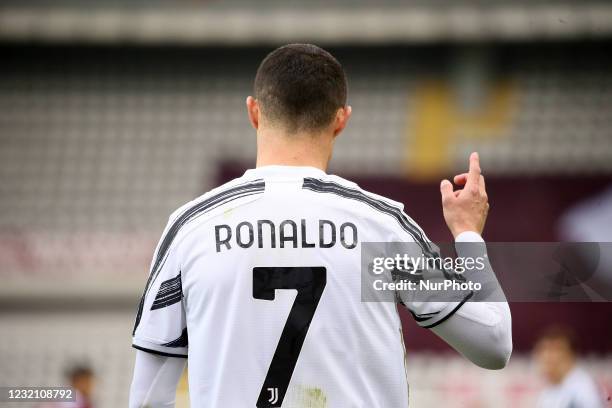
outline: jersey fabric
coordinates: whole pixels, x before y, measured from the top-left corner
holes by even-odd
[[[133,346],[138,349],[167,356],[188,357],[191,407],[356,407],[383,408],[408,407],[408,388],[401,325],[396,304],[392,302],[361,302],[361,262],[360,243],[365,242],[418,242],[429,251],[425,234],[403,211],[402,204],[361,190],[356,184],[311,167],[267,166],[255,169],[183,206],[173,213],[157,247],[133,332]],[[461,305],[456,303],[432,303],[428,304],[407,304],[422,327],[432,327],[448,318]]]

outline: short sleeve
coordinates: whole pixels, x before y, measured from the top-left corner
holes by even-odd
[[[187,357],[188,340],[181,274],[181,268],[176,249],[166,242],[167,232],[158,247],[152,263],[150,275],[140,303],[133,334],[133,348],[160,355],[178,357]]]
[[[425,328],[431,328],[440,324],[452,316],[474,293],[470,290],[455,292],[450,296],[446,296],[444,292],[422,291],[417,295],[415,291],[405,290],[397,290],[398,301],[405,306],[410,312],[418,325]],[[397,234],[399,242],[409,243],[412,250],[418,249],[421,255],[428,258],[440,258],[439,248],[429,239],[419,225],[400,209],[401,215]],[[439,279],[463,279],[452,271],[443,270]]]

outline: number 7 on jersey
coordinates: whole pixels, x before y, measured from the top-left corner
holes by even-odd
[[[263,384],[256,404],[257,408],[276,408],[281,406],[300,353],[304,341],[318,304],[326,285],[326,267],[254,267],[253,272],[253,298],[274,301],[276,289],[297,289],[297,294],[286,322]]]

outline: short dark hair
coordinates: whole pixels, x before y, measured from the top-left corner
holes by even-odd
[[[93,370],[89,366],[85,364],[79,364],[71,366],[65,371],[65,375],[68,380],[72,382],[81,377],[92,377],[94,374]]]
[[[270,120],[280,124],[291,132],[300,130],[311,131],[320,130],[331,123],[338,109],[346,105],[348,87],[345,73],[340,63],[328,52],[317,46],[310,44],[289,44],[276,49],[266,56],[258,68],[254,84],[254,92],[264,116]]]

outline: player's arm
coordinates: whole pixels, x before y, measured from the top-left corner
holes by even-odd
[[[451,346],[475,364],[488,369],[499,369],[506,365],[512,350],[511,321],[510,311],[503,292],[499,286],[489,265],[487,265],[489,275],[485,280],[482,274],[477,281],[489,281],[485,297],[468,290],[449,301],[443,298],[438,302],[414,299],[409,290],[399,293],[402,303],[410,310],[421,327],[429,328]],[[455,177],[455,183],[465,188],[454,192],[451,182],[444,180],[441,184],[442,200],[445,220],[456,241],[456,247],[459,257],[467,258],[486,255],[486,247],[481,237],[489,207],[483,177],[480,173],[479,158],[475,152],[470,157],[469,172]],[[481,297],[475,301],[476,296]]]
[[[493,369],[503,368],[509,359],[512,349],[511,316],[509,307],[505,299],[502,293],[497,293],[492,302],[466,302],[459,306],[451,317],[432,328],[434,332],[467,358],[481,367]],[[481,173],[478,153],[471,153],[468,173],[456,176],[453,182],[465,188],[455,191],[448,179],[441,182],[441,190],[444,218],[457,243],[472,242],[484,243],[480,235],[483,231],[489,208],[484,179]],[[461,252],[459,246],[456,251]]]
[[[469,290],[458,293],[459,298],[452,294],[452,300],[448,300],[445,294],[437,301],[426,301],[419,297],[415,297],[411,290],[398,292],[402,302],[411,312],[420,326],[431,330],[448,344],[476,365],[489,369],[501,369],[507,364],[512,350],[511,321],[510,311],[502,290],[496,280],[485,285],[486,298]],[[473,257],[475,252],[487,251],[481,236],[475,232],[463,232],[456,239],[457,254],[461,257]],[[494,276],[487,262],[487,272]],[[481,274],[486,271],[472,271]],[[481,280],[482,274],[477,280]],[[481,298],[474,302],[477,297]],[[437,294],[433,293],[435,299]]]
[[[133,380],[130,393],[130,408],[142,408],[173,407],[177,383],[184,368],[188,352],[188,341],[185,306],[183,294],[181,259],[173,225],[176,217],[171,216],[152,261],[150,274],[139,307],[133,333],[133,347],[137,349]]]
[[[459,305],[452,315],[431,329],[434,333],[475,364],[481,367],[489,369],[500,369],[506,366],[512,351],[511,317],[510,310],[502,290],[495,279],[494,284],[488,285],[487,289],[493,289],[488,295],[486,300],[493,301],[469,301]],[[480,235],[472,231],[467,231],[459,234],[456,238],[457,254],[464,257],[474,256],[474,252],[486,253],[486,248]],[[489,272],[494,276],[489,265]]]
[[[507,302],[466,302],[448,319],[431,329],[434,333],[476,365],[489,369],[499,369],[504,368],[508,361],[512,351],[511,316]]]
[[[186,359],[180,358],[161,356],[138,350],[136,353],[136,358],[133,378],[130,390],[130,397],[129,408],[173,408],[175,403],[176,388],[185,366]]]

